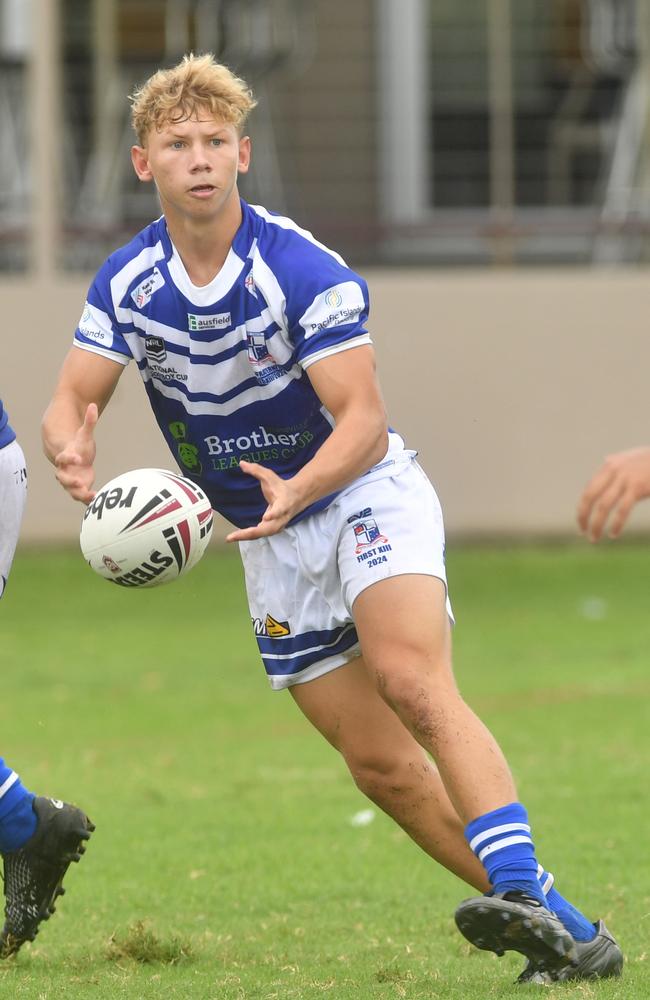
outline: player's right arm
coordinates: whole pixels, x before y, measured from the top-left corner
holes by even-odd
[[[110,399],[124,368],[122,364],[100,355],[72,346],[65,360],[51,401],[45,413],[42,424],[42,435],[45,454],[55,467],[57,480],[74,499],[88,504],[93,498],[95,449],[94,430],[99,416]]]

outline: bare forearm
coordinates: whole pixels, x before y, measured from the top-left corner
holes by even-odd
[[[371,421],[366,413],[352,412],[339,419],[332,433],[315,455],[291,480],[292,486],[300,495],[302,509],[319,499],[348,485],[382,459],[388,447],[387,425],[383,414],[377,413]]]
[[[44,453],[51,463],[55,458],[74,437],[83,422],[87,403],[72,394],[56,393],[45,413],[42,423],[42,438]]]

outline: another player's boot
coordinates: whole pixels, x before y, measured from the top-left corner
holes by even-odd
[[[463,935],[476,947],[503,955],[506,950],[518,951],[528,959],[535,971],[551,968],[558,971],[565,968],[571,969],[577,960],[576,943],[557,917],[536,899],[518,891],[511,891],[506,893],[469,899],[460,904],[455,915],[456,924]]]
[[[590,980],[621,976],[623,965],[623,955],[616,941],[603,922],[599,920],[594,926],[597,934],[591,941],[581,942],[576,941],[577,962],[575,966],[566,966],[555,968],[552,962],[547,964],[544,970],[538,969],[531,960],[516,982],[544,985],[549,985],[555,982],[584,979]]]
[[[37,820],[36,832],[20,849],[3,854],[4,868],[5,923],[0,935],[0,958],[5,958],[17,952],[24,942],[33,940],[42,921],[47,920],[54,911],[56,898],[64,893],[62,881],[71,862],[78,862],[85,851],[84,843],[95,828],[87,816],[75,806],[45,797],[37,797],[32,801]]]

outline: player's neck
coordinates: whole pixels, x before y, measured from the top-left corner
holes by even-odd
[[[168,232],[192,283],[199,287],[209,284],[223,267],[242,219],[241,207],[238,200],[224,207],[218,218],[198,220],[170,213],[165,213]]]

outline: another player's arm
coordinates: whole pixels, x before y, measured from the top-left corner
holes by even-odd
[[[283,479],[266,467],[241,461],[240,468],[258,479],[268,505],[261,522],[255,527],[236,530],[228,535],[228,541],[245,540],[273,534],[282,529],[295,515],[318,499],[344,487],[381,460],[388,448],[388,430],[386,413],[375,371],[374,351],[368,344],[347,350],[316,362],[307,369],[308,376],[320,400],[332,415],[335,423],[332,433],[309,462],[291,479]]]
[[[581,497],[577,512],[578,523],[581,529],[592,541],[596,541],[602,536],[607,520],[611,517],[608,532],[610,537],[617,537],[621,532],[634,505],[640,500],[650,496],[650,447],[644,446],[610,455],[587,485]]]
[[[52,398],[42,421],[42,435],[45,454],[55,467],[57,480],[73,498],[88,504],[93,498],[94,464],[96,450],[94,438],[94,429],[99,416],[110,399],[124,368],[121,364],[100,355],[72,346],[65,360]]]

